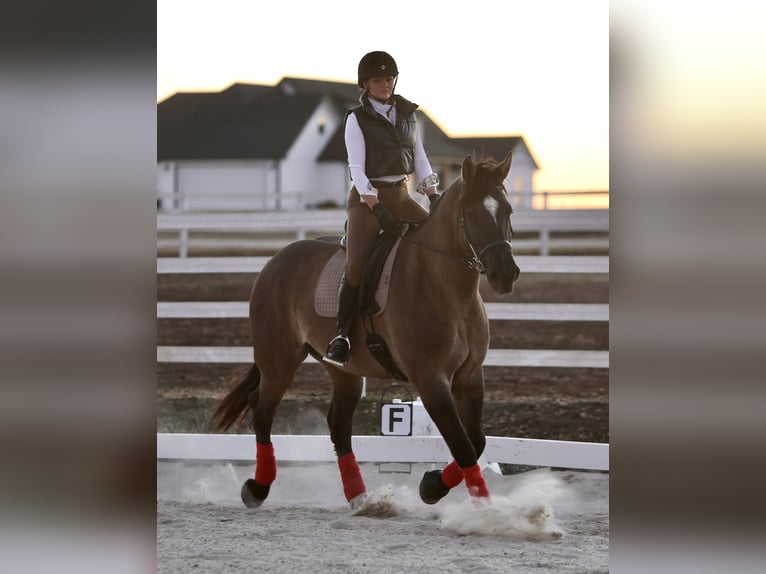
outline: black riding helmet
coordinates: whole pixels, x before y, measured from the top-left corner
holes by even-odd
[[[388,53],[381,51],[373,51],[364,55],[360,61],[358,67],[358,87],[364,88],[363,82],[373,77],[379,77],[398,76],[398,69],[395,60]]]

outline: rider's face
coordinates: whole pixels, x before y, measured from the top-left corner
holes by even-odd
[[[374,77],[367,80],[366,85],[368,91],[371,97],[381,102],[385,102],[389,100],[393,93],[395,77],[391,76],[385,77]]]

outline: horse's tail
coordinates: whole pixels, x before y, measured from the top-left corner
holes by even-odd
[[[243,424],[249,408],[257,404],[257,393],[261,378],[260,372],[256,364],[253,364],[248,371],[234,376],[231,381],[237,385],[216,405],[212,418],[212,424],[215,432],[225,432],[235,423]]]

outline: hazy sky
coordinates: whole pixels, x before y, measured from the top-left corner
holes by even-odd
[[[422,0],[387,0],[377,3],[354,0],[330,0],[314,3],[286,1],[236,0],[158,0],[158,101],[178,91],[218,91],[235,82],[274,84],[284,76],[293,76],[355,82],[358,61],[368,50],[386,50],[396,59],[400,73],[397,92],[420,105],[449,135],[523,135],[541,167],[536,177],[537,190],[608,189],[609,183],[609,3],[605,0],[480,0],[464,3]]]

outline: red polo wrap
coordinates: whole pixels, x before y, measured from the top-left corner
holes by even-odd
[[[257,443],[255,481],[264,486],[268,486],[272,484],[276,477],[276,464],[274,452],[274,448],[272,443],[266,444]]]
[[[338,464],[343,485],[344,495],[349,502],[357,496],[367,491],[357,462],[354,453],[352,452],[338,458]]]
[[[475,464],[473,466],[463,469],[463,473],[469,493],[473,498],[489,498],[489,492],[487,487],[479,465]]]
[[[444,485],[449,488],[453,488],[460,484],[464,478],[463,471],[459,466],[454,460],[444,468],[441,475],[441,479]]]

